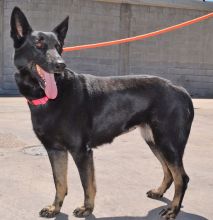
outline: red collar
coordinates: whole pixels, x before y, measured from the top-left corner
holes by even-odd
[[[27,100],[28,102],[29,103],[35,106],[41,105],[45,105],[48,101],[50,99],[46,96],[45,96],[42,98],[29,101],[31,100]]]

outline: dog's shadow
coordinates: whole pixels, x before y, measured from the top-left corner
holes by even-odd
[[[104,217],[96,218],[93,214],[88,217],[85,218],[85,220],[160,220],[162,219],[159,214],[162,209],[166,207],[167,206],[160,206],[160,207],[150,210],[146,216],[127,216],[109,217]],[[177,219],[178,220],[208,220],[207,218],[197,215],[181,211],[178,216]],[[69,218],[69,216],[67,214],[61,213],[54,219],[57,220],[69,220],[74,218]],[[170,200],[168,200],[168,199],[164,197],[160,199],[159,200],[166,203],[167,205],[170,204]]]

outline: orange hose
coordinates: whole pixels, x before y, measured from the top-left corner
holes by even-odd
[[[170,32],[174,30],[182,28],[190,25],[207,19],[213,17],[213,12],[203,16],[187,21],[173,26],[169,27],[156,31],[145,34],[127,38],[111,41],[106,42],[102,42],[93,44],[88,44],[70,47],[67,47],[63,48],[63,50],[64,52],[81,50],[85,49],[89,49],[93,48],[104,47],[119,44],[135,41],[145,39],[151,37],[152,37],[165,33]]]

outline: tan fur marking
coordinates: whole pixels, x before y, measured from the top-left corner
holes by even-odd
[[[92,209],[94,208],[94,201],[96,193],[96,184],[95,179],[94,168],[90,168],[92,169],[88,169],[88,174],[87,172],[88,178],[88,183],[87,188],[85,194],[85,199],[84,203],[85,207],[88,207]]]
[[[60,210],[61,207],[64,199],[67,192],[67,163],[68,157],[67,152],[62,154],[61,154],[58,158],[56,154],[55,162],[53,166],[53,170],[55,181],[56,193],[55,200],[53,204],[54,206],[55,204],[56,208]]]
[[[155,194],[157,195],[155,196],[162,196],[170,186],[173,180],[172,175],[169,169],[166,161],[163,155],[161,155],[161,154],[157,148],[157,146],[150,145],[150,148],[161,164],[163,169],[164,175],[163,181],[162,182],[160,186],[156,189],[152,189],[151,192]]]
[[[185,171],[183,167],[181,166],[168,165],[173,177],[174,181],[175,188],[175,192],[174,197],[172,203],[172,207],[178,207],[182,201],[184,195],[183,188],[184,185],[182,176],[185,175]]]
[[[55,199],[52,206],[48,206],[52,208],[54,207],[55,208],[54,212],[55,211],[59,212],[61,208],[62,204],[67,192],[67,171],[68,155],[67,151],[55,152],[54,151],[48,153],[50,160],[52,168],[54,179],[56,191]]]
[[[164,173],[164,176],[161,186],[159,186],[158,190],[157,188],[158,193],[163,195],[169,187],[171,184],[173,180],[172,175],[171,177],[171,173],[168,168],[166,164],[165,163],[164,161],[162,164],[161,162]]]
[[[155,143],[152,131],[149,125],[147,124],[142,124],[141,127],[141,131],[142,137],[146,140],[144,141],[151,142],[154,144]]]

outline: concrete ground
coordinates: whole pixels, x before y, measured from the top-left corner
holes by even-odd
[[[30,114],[25,99],[21,98],[0,98],[0,215],[3,220],[37,220],[41,219],[38,215],[39,210],[52,202],[54,195],[54,186],[49,161],[43,150],[41,149],[40,144],[33,133],[30,120]],[[91,220],[151,220],[160,219],[158,214],[163,207],[169,203],[173,196],[173,185],[161,201],[153,200],[146,197],[146,192],[150,189],[159,185],[162,179],[162,170],[160,164],[151,152],[149,148],[141,138],[138,130],[134,131],[116,138],[111,145],[107,145],[94,151],[95,159],[97,184],[98,190],[96,200],[96,206],[93,215],[86,219]],[[186,150],[184,159],[187,172],[191,180],[186,194],[184,199],[182,211],[177,219],[182,220],[196,220],[213,219],[213,158],[213,100],[194,100],[195,110],[196,113],[190,138]],[[68,220],[75,219],[72,214],[73,209],[82,203],[83,199],[83,193],[76,167],[70,157],[69,172],[68,178],[69,184],[69,193],[65,200],[61,213],[54,219],[59,220]],[[32,148],[28,147],[39,146],[36,155]]]

